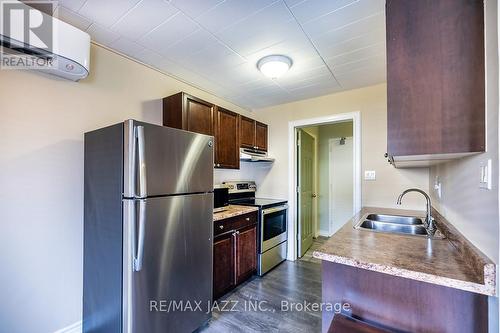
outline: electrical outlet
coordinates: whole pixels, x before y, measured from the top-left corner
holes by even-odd
[[[376,180],[376,171],[372,170],[365,170],[364,179],[367,180]]]
[[[486,162],[482,162],[480,165],[480,172],[479,187],[483,189],[486,189],[491,190],[492,188],[492,162],[489,158]]]

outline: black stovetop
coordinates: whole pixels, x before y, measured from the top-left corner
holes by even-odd
[[[278,205],[287,203],[287,201],[285,200],[276,199],[258,198],[244,198],[240,199],[230,200],[230,203],[234,204],[250,206],[254,206],[262,208],[270,207]]]

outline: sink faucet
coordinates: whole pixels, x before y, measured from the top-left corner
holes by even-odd
[[[404,195],[410,192],[417,192],[421,194],[425,197],[426,201],[426,218],[425,223],[428,231],[432,236],[435,232],[434,219],[431,214],[431,200],[429,196],[423,191],[419,189],[414,188],[410,188],[402,192],[399,196],[397,200],[397,204],[401,206],[401,202]]]

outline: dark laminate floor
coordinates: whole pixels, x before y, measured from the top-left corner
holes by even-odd
[[[237,332],[297,332],[312,333],[321,331],[321,312],[309,310],[298,311],[300,306],[295,306],[293,311],[283,311],[287,306],[282,306],[282,302],[302,303],[307,302],[321,302],[321,268],[320,261],[312,257],[312,251],[321,245],[326,238],[318,238],[303,258],[295,262],[285,261],[263,277],[254,277],[223,297],[219,301],[220,306],[225,306],[233,311],[214,310],[211,321],[199,331],[204,333]],[[260,304],[261,309],[249,308]]]

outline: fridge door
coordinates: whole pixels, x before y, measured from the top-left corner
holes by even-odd
[[[200,326],[210,318],[209,306],[212,296],[212,246],[213,224],[212,219],[213,193],[150,198],[143,200],[125,200],[124,210],[124,255],[123,324],[125,333],[191,332]]]
[[[124,126],[124,198],[140,198],[164,195],[192,193],[211,192],[213,188],[213,137],[186,131],[130,120],[126,120]]]

